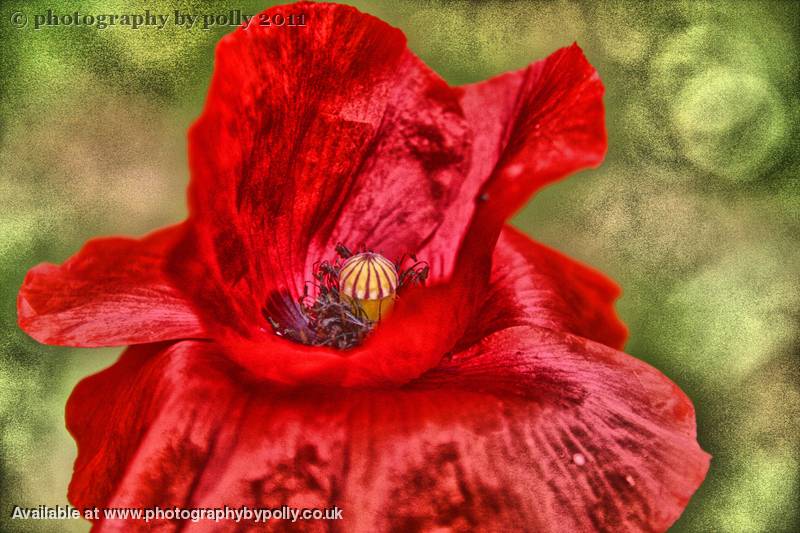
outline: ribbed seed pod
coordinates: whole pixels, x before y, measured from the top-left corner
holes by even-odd
[[[358,303],[370,320],[378,321],[388,314],[394,302],[398,281],[398,277],[395,267],[392,262],[379,254],[370,252],[356,254],[351,257],[343,264],[339,274],[339,290],[342,295]]]

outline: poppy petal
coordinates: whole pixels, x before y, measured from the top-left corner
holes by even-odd
[[[707,472],[710,458],[697,444],[694,408],[691,402],[676,385],[654,368],[628,355],[584,338],[550,329],[528,326],[516,326],[493,333],[466,350],[458,353],[416,382],[415,387],[438,390],[456,387],[504,398],[517,396],[535,403],[543,408],[534,422],[516,436],[526,443],[519,448],[523,454],[526,445],[531,470],[536,473],[535,493],[546,518],[543,530],[586,531],[662,531],[667,529],[680,515]]]
[[[301,295],[316,262],[334,258],[337,241],[354,248],[366,246],[392,259],[419,249],[441,223],[445,208],[453,201],[468,166],[470,134],[458,102],[459,95],[408,50],[403,33],[373,17],[343,5],[301,3],[291,7],[306,14],[306,27],[265,27],[254,23],[223,38],[217,49],[214,74],[203,114],[190,130],[190,212],[196,231],[192,245],[205,259],[206,271],[188,278],[182,270],[175,276],[193,291],[212,283],[224,289],[228,301],[237,301],[241,321],[270,328],[264,313],[294,317],[297,297]],[[214,294],[218,290],[204,288],[203,294]],[[265,11],[267,17],[285,7]]]
[[[441,228],[421,257],[432,256],[437,271],[446,276],[451,272],[461,238],[471,220],[479,216],[482,220],[477,226],[486,236],[485,241],[492,244],[502,224],[541,187],[585,168],[598,166],[604,158],[607,148],[603,98],[604,88],[596,70],[587,60],[579,46],[575,43],[521,70],[504,74],[483,82],[463,87],[461,106],[474,134],[470,171]]]
[[[595,68],[590,64],[577,43],[556,52],[523,70],[501,76],[478,85],[467,88],[466,98],[472,97],[475,101],[465,108],[485,109],[491,101],[506,108],[513,97],[513,110],[506,126],[499,150],[490,147],[485,155],[496,160],[491,177],[481,192],[489,196],[489,200],[505,211],[507,217],[523,205],[533,192],[545,185],[579,170],[600,165],[607,151],[607,139],[603,101],[604,87]],[[516,94],[509,87],[517,87]],[[506,95],[498,99],[498,94]]]
[[[472,339],[480,339],[495,331],[518,325],[532,325],[570,333],[605,344],[616,349],[621,349],[627,337],[627,329],[616,314],[613,304],[621,292],[619,287],[604,275],[546,246],[536,242],[520,231],[506,225],[494,251],[490,284],[479,305],[479,310],[461,342],[461,346],[468,346]]]
[[[140,240],[116,237],[91,240],[76,254],[60,266],[47,263],[40,264],[29,271],[20,290],[17,305],[19,326],[31,336],[44,344],[86,347],[117,346],[181,338],[198,338],[204,336],[203,329],[189,302],[169,283],[163,270],[165,257],[182,232],[182,226],[174,226],[153,233]]]
[[[709,459],[695,443],[692,405],[678,389],[655,370],[603,345],[539,328],[524,327],[497,332],[475,348],[454,358],[452,366],[415,383],[415,387],[395,390],[287,388],[265,382],[252,383],[211,343],[189,341],[132,348],[112,367],[79,383],[67,405],[67,423],[79,446],[69,497],[75,507],[230,507],[273,508],[284,506],[343,509],[344,522],[304,524],[313,530],[331,527],[349,531],[436,529],[502,531],[512,527],[551,531],[662,531],[676,519],[705,474]],[[158,522],[105,522],[99,529],[157,527]],[[190,531],[208,529],[208,522],[180,524]],[[243,527],[232,522],[213,524],[223,532]]]

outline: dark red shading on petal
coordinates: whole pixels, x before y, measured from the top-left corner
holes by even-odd
[[[480,218],[480,224],[472,224],[486,236],[480,243],[489,250],[503,223],[541,187],[584,168],[598,166],[605,156],[607,144],[602,97],[605,90],[597,73],[577,45],[573,44],[521,70],[504,74],[486,81],[463,87],[461,106],[474,134],[470,172],[459,192],[459,198],[449,210],[443,225],[422,256],[429,255],[434,257],[433,265],[440,274],[449,275],[454,264],[459,244],[472,218]]]
[[[68,402],[67,425],[77,440],[79,453],[69,495],[74,506],[172,507],[252,506],[343,507],[345,522],[301,524],[309,530],[382,531],[416,531],[449,526],[455,531],[506,531],[510,528],[543,531],[663,531],[676,519],[705,475],[709,460],[695,442],[693,408],[677,387],[649,366],[600,344],[542,328],[518,327],[498,332],[409,388],[390,390],[289,388],[243,381],[237,369],[211,343],[191,342],[131,349],[114,366],[80,383]],[[106,522],[98,530],[181,526],[190,531],[209,529],[209,523],[154,524]],[[236,524],[221,522],[219,531],[235,530]],[[282,529],[285,525],[275,521],[266,528]]]
[[[512,226],[505,226],[493,255],[491,281],[488,289],[481,297],[479,309],[460,344],[466,346],[498,330],[521,325],[532,325],[570,333],[605,344],[616,349],[621,349],[627,337],[627,329],[616,314],[614,303],[620,293],[618,286],[602,274],[548,247],[534,241]]]
[[[516,396],[534,401],[542,409],[528,426],[508,424],[514,455],[531,473],[527,487],[537,500],[541,531],[664,531],[679,517],[695,490],[701,485],[709,466],[709,456],[697,445],[694,407],[678,387],[652,367],[624,353],[571,334],[532,326],[515,326],[489,335],[471,348],[457,354],[416,382],[418,388],[441,390],[454,386],[499,397]]]
[[[338,240],[352,247],[366,246],[391,258],[418,250],[442,222],[443,212],[454,199],[469,163],[470,134],[458,103],[458,94],[409,51],[401,31],[345,5],[293,3],[291,10],[306,13],[306,27],[264,27],[254,24],[225,37],[217,48],[215,70],[204,111],[190,131],[191,219],[194,229],[182,255],[176,257],[175,279],[194,293],[225,296],[215,306],[231,306],[235,312],[224,314],[230,326],[243,330],[269,326],[265,314],[280,318],[295,316],[294,302],[312,276],[313,263],[332,258]],[[197,272],[181,260],[193,255],[202,257],[203,271]],[[285,8],[275,8],[264,13],[285,12]]]
[[[170,284],[164,272],[164,258],[182,233],[182,226],[174,226],[153,233],[140,240],[116,237],[91,240],[75,255],[59,266],[47,263],[41,264],[29,271],[20,290],[17,307],[19,326],[37,341],[48,344],[87,347],[128,345],[181,338],[196,338],[204,336],[203,328],[187,300]]]

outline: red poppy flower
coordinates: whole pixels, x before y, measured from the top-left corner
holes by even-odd
[[[306,27],[249,26],[221,40],[206,107],[190,132],[190,216],[186,222],[139,239],[95,239],[61,266],[39,265],[28,274],[17,301],[21,328],[43,343],[73,346],[132,346],[108,369],[79,383],[67,404],[67,424],[80,449],[68,495],[76,507],[340,506],[344,522],[305,522],[304,527],[354,531],[451,529],[455,530],[662,531],[675,521],[706,474],[709,459],[696,442],[694,411],[689,399],[658,371],[619,351],[627,333],[612,308],[619,289],[604,276],[532,240],[504,223],[539,187],[580,169],[598,165],[606,152],[602,83],[576,44],[522,69],[472,86],[450,87],[407,49],[404,34],[375,18],[339,5],[297,4],[290,9],[305,13]],[[298,304],[320,261],[334,259],[337,242],[372,250],[392,260],[411,253],[429,264],[428,281],[401,294],[389,315],[348,350],[299,343],[275,332],[309,326],[307,310]],[[115,529],[120,523],[99,520],[99,529]],[[208,529],[209,524],[185,522],[182,527]]]

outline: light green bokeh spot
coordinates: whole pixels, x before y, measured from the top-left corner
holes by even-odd
[[[689,80],[673,104],[673,124],[682,144],[685,156],[702,169],[721,177],[733,180],[749,180],[755,178],[768,162],[769,158],[780,150],[786,139],[787,127],[784,108],[781,97],[767,81],[749,73],[721,67],[715,67]]]

